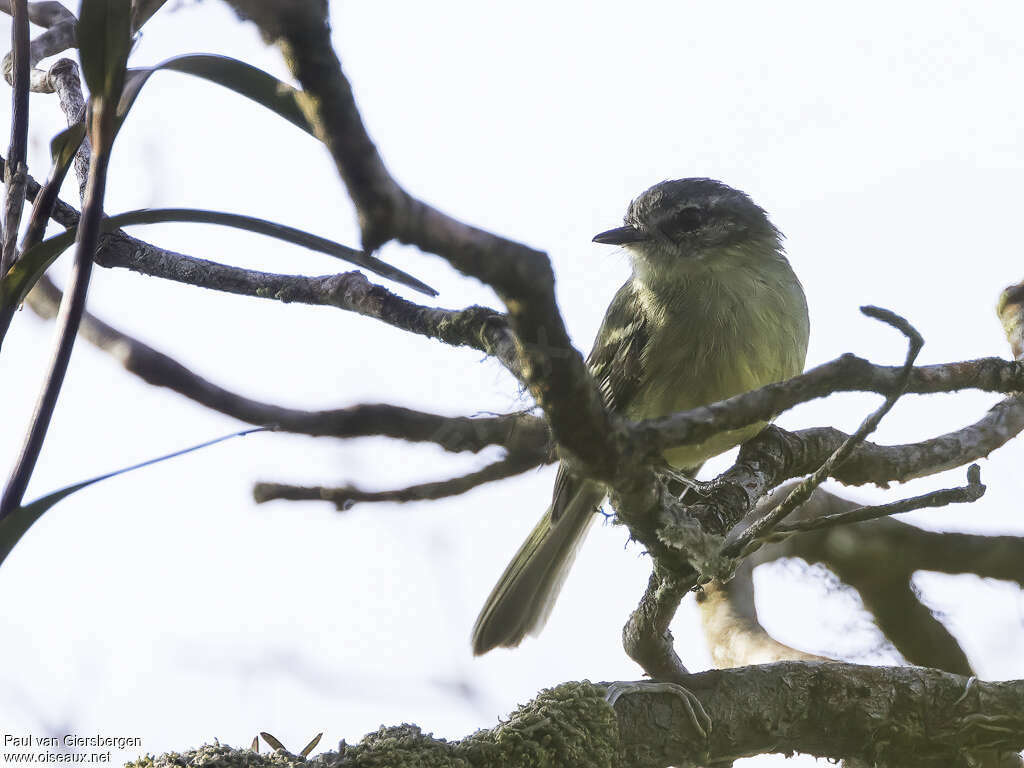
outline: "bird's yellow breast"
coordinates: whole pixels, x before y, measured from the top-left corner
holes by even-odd
[[[642,354],[643,381],[626,414],[633,420],[654,418],[708,404],[799,374],[803,368],[808,338],[807,308],[802,289],[785,259],[770,263],[768,269],[743,265],[721,270],[702,270],[668,285],[663,280],[655,291],[638,285],[641,307],[648,316],[651,332]],[[692,468],[752,437],[765,426],[761,423],[716,435],[704,444],[677,447],[666,452],[666,461],[678,468]]]

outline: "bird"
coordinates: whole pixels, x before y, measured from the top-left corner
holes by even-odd
[[[611,300],[586,363],[607,409],[631,420],[655,418],[705,405],[797,375],[803,370],[810,332],[805,293],[785,254],[782,235],[763,210],[746,194],[710,177],[661,181],[643,192],[628,205],[623,225],[597,234],[592,242],[623,247],[631,260],[633,272]],[[474,625],[471,641],[474,656],[499,647],[514,647],[543,628],[574,559],[607,493],[597,481],[578,478],[561,465],[557,472],[551,504],[494,586]],[[691,478],[705,461],[755,436],[766,424],[760,423],[716,434],[702,444],[673,447],[663,453],[670,471]]]

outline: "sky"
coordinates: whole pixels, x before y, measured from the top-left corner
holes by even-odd
[[[1018,226],[1024,155],[1019,88],[1024,10],[1019,3],[865,2],[854,8],[811,2],[485,4],[444,0],[435,3],[333,2],[334,41],[369,130],[396,178],[412,193],[465,221],[548,251],[554,267],[558,300],[576,346],[587,351],[610,297],[630,272],[625,254],[589,240],[619,222],[631,197],[662,179],[709,175],[750,193],[785,234],[789,257],[807,292],[812,327],[808,367],[850,351],[887,365],[903,361],[903,337],[858,313],[859,305],[876,304],[904,314],[925,336],[921,364],[1009,354],[993,308],[1001,288],[1022,278]],[[325,749],[385,725],[411,721],[448,739],[490,726],[543,687],[571,679],[637,679],[641,673],[620,648],[620,628],[644,589],[650,564],[619,526],[594,526],[544,633],[515,649],[473,659],[467,639],[477,612],[505,564],[547,505],[555,469],[549,467],[448,500],[414,505],[359,505],[342,514],[323,503],[252,503],[251,485],[263,480],[385,489],[462,474],[497,458],[375,438],[342,441],[261,433],[94,486],[59,504],[32,529],[0,569],[0,645],[8,662],[0,672],[0,722],[5,733],[136,735],[151,754],[219,740],[240,747],[267,730],[295,752],[320,730]],[[383,401],[457,416],[523,409],[530,403],[498,363],[343,312],[228,296],[115,270],[95,270],[89,309],[230,390],[282,405],[320,409]],[[325,148],[294,127],[216,85],[162,72],[146,86],[115,145],[105,211],[162,206],[204,207],[261,216],[357,246],[354,211]],[[84,342],[77,349],[27,498],[245,426],[133,378]],[[762,621],[779,641],[866,664],[898,662],[855,597],[820,570],[786,561],[756,571]],[[961,642],[981,678],[1024,677],[1024,597],[1015,585],[968,576],[916,575],[915,586]],[[191,51],[230,54],[287,80],[280,56],[221,2],[172,3],[149,23],[129,63],[138,67]],[[347,269],[330,258],[256,236],[195,225],[134,227],[130,233],[166,248],[249,268],[316,275]],[[16,317],[0,358],[0,468],[12,465],[49,354],[53,328],[25,310]],[[978,503],[902,516],[928,529],[1024,535],[1019,441],[980,462],[989,493]],[[917,441],[976,421],[999,397],[970,393],[903,398],[872,438],[887,443]],[[413,248],[388,244],[379,255],[439,289],[439,306],[501,305],[492,291]],[[786,428],[828,425],[851,431],[880,402],[876,395],[848,394],[802,406],[778,420]],[[65,125],[54,96],[32,95],[30,173],[46,177],[49,139]],[[679,654],[692,671],[711,664],[691,597],[673,624]],[[840,489],[851,498],[877,503],[963,483],[963,470],[898,486]],[[1,99],[0,124],[9,125],[9,100]],[[52,271],[64,281],[68,255]],[[69,180],[63,199],[77,201]]]

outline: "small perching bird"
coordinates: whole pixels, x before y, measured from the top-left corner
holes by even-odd
[[[762,210],[745,194],[713,179],[690,178],[662,182],[645,191],[629,205],[623,226],[597,234],[593,242],[624,246],[632,259],[633,274],[617,292],[606,313],[587,363],[608,408],[633,420],[654,418],[704,405],[799,374],[803,368],[810,329],[803,290],[784,254],[781,235]],[[543,627],[563,582],[606,492],[598,482],[576,478],[561,465],[556,478],[552,503],[501,576],[482,609],[473,630],[472,647],[477,656],[499,646],[516,647],[528,633],[536,634]],[[692,475],[704,461],[756,435],[763,423],[715,435],[703,444],[677,447],[664,452],[667,463],[684,475]]]

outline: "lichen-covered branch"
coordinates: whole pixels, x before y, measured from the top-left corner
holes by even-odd
[[[414,725],[382,727],[355,745],[341,744],[340,750],[316,756],[314,764],[327,768],[385,765],[400,768],[429,765],[438,768],[577,766],[581,768],[691,768],[760,754],[797,752],[834,759],[859,758],[881,766],[950,766],[966,751],[976,754],[1024,749],[1024,682],[983,682],[930,669],[878,667],[816,662],[784,662],[694,675],[692,689],[714,726],[704,739],[695,732],[685,704],[678,695],[654,689],[620,696],[612,707],[606,701],[607,686],[587,682],[567,683],[542,691],[536,699],[513,712],[507,721],[458,741],[437,740]],[[200,764],[213,768],[242,765],[313,765],[282,751],[273,756],[216,746],[181,755],[171,754],[130,764],[136,768],[156,768]],[[699,684],[702,676],[714,682]]]

